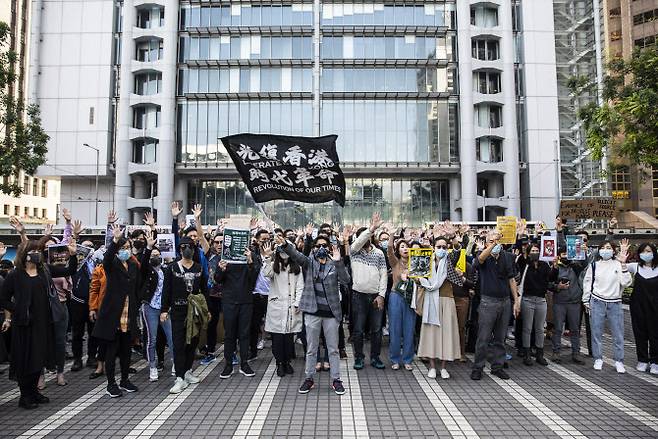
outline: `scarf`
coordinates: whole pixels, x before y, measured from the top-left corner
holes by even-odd
[[[426,289],[424,300],[422,323],[433,325],[440,326],[439,314],[440,310],[440,298],[439,289],[446,280],[455,285],[459,286],[463,286],[463,281],[455,271],[454,266],[459,256],[459,252],[453,252],[443,258],[436,260],[430,278],[420,278],[420,284]]]

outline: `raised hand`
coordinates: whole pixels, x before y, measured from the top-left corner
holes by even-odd
[[[622,264],[626,263],[629,254],[630,244],[629,240],[625,238],[621,240],[620,245],[620,249],[617,258]]]
[[[313,223],[308,223],[306,226],[305,231],[305,233],[307,236],[311,236],[313,232],[314,227]]]
[[[113,210],[111,210],[108,212],[107,221],[109,224],[113,224],[116,222],[118,218],[115,211]]]
[[[13,216],[9,219],[10,226],[15,229],[17,233],[21,234],[25,233],[25,229],[23,224],[22,223],[17,217]]]
[[[182,209],[179,202],[175,201],[171,203],[171,212],[173,217],[175,218],[179,216],[182,212]]]
[[[372,215],[370,223],[370,228],[371,232],[375,231],[383,224],[383,220],[381,218],[381,214],[378,212],[374,212]]]
[[[261,254],[265,257],[271,257],[273,253],[273,245],[275,245],[271,242],[265,242],[261,248]]]
[[[44,235],[51,235],[53,230],[53,224],[46,224],[44,230]]]
[[[252,264],[253,262],[252,253],[249,248],[246,248],[244,254],[246,257],[248,264]]]
[[[150,211],[145,213],[143,221],[145,225],[146,225],[152,230],[156,229],[155,228],[155,221],[153,213]]]
[[[147,230],[145,233],[145,237],[148,250],[149,249],[153,249],[154,246],[156,242],[156,239],[152,230]]]
[[[286,239],[282,236],[278,234],[274,234],[274,241],[276,244],[277,245],[282,246],[286,245]]]
[[[222,271],[226,271],[228,264],[226,260],[221,260],[218,264],[219,269]]]
[[[349,238],[351,237],[353,230],[352,226],[350,225],[345,225],[342,230],[341,235],[343,242],[345,243],[349,242]]]
[[[193,207],[193,211],[192,211],[196,222],[199,223],[199,221],[201,216],[202,210],[201,204],[195,204]]]
[[[339,262],[341,259],[341,255],[340,250],[338,247],[334,247],[331,257],[331,259],[335,262]]]
[[[83,225],[81,221],[79,220],[74,220],[73,224],[72,233],[73,237],[77,239],[82,231],[83,229]]]
[[[112,227],[113,242],[118,243],[121,239],[123,237],[124,233],[120,226],[116,224],[113,224]]]
[[[77,244],[75,239],[71,239],[68,244],[67,246],[70,254],[71,256],[75,256],[77,252]]]
[[[249,226],[250,230],[252,230],[258,227],[259,219],[255,217],[251,218]]]
[[[72,219],[72,215],[70,210],[66,208],[63,208],[62,211],[62,215],[66,222],[66,223],[70,223]]]

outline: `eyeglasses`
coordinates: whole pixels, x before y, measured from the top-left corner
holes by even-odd
[[[317,249],[322,248],[328,249],[328,244],[319,244],[315,245],[316,250]]]
[[[221,245],[222,243],[222,241],[220,240],[216,240],[212,242],[217,245]]]
[[[440,246],[436,246],[435,248],[440,249],[448,249],[448,247],[444,245],[443,246],[439,245]]]

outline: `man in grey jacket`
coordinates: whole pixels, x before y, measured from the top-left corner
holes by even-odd
[[[320,332],[324,331],[329,357],[332,388],[336,394],[341,395],[346,393],[340,377],[340,360],[338,348],[338,330],[342,315],[340,299],[339,284],[348,284],[350,280],[349,274],[341,258],[340,250],[332,246],[329,239],[326,235],[319,235],[315,238],[310,255],[306,256],[296,250],[294,246],[278,235],[274,235],[278,246],[303,268],[305,285],[300,302],[299,308],[304,314],[307,341],[306,362],[305,372],[306,379],[299,389],[299,393],[308,393],[314,386],[315,365],[317,361],[317,354]]]

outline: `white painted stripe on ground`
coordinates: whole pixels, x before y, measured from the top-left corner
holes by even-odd
[[[559,375],[577,385],[581,388],[626,414],[647,426],[653,430],[658,432],[658,418],[652,415],[596,384],[561,366],[551,363],[547,367]]]
[[[479,438],[479,436],[473,429],[468,421],[451,400],[445,391],[441,388],[436,379],[429,379],[427,376],[428,370],[422,362],[415,361],[415,366],[413,373],[416,380],[453,438]]]
[[[194,371],[197,376],[201,379],[201,383],[187,386],[189,387],[179,394],[167,394],[164,400],[160,403],[137,424],[124,438],[149,438],[154,435],[157,431],[175,411],[217,366],[222,362],[221,360],[223,353],[223,345],[216,353],[218,358],[213,362],[204,366],[200,365]]]
[[[105,381],[93,389],[28,430],[19,436],[19,438],[40,438],[44,437],[103,397],[107,387],[107,382]],[[139,372],[148,366],[147,361],[141,360],[132,366]]]
[[[492,376],[488,370],[487,374],[512,397],[537,418],[541,422],[561,438],[586,438],[587,436],[580,431],[524,389],[517,383],[511,379],[507,380],[503,380],[493,375]],[[473,355],[466,356],[473,362]]]
[[[366,439],[370,437],[369,435],[365,412],[358,377],[357,371],[352,368],[354,359],[352,345],[347,345],[346,350],[348,355],[347,359],[341,360],[345,373],[342,377],[346,393],[340,397],[342,429],[343,438],[361,438]]]
[[[272,404],[274,396],[280,383],[280,378],[276,374],[276,359],[272,358],[265,373],[258,386],[232,438],[242,438],[259,437]]]

